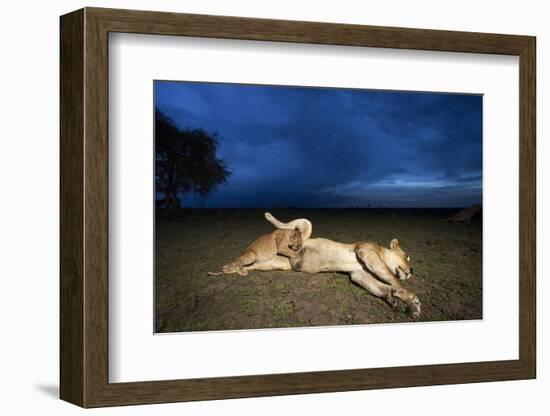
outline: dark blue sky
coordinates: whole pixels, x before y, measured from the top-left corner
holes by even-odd
[[[482,96],[450,94],[338,89],[155,81],[155,105],[183,128],[199,128],[218,133],[220,138],[219,156],[224,159],[232,172],[229,181],[203,200],[191,195],[184,195],[183,205],[198,207],[364,207],[462,207],[482,202]]]

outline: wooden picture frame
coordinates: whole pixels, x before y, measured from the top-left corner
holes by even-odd
[[[536,244],[535,55],[535,37],[522,36],[336,24],[92,8],[86,8],[62,16],[60,21],[61,39],[60,61],[61,67],[61,150],[60,335],[60,395],[62,399],[83,407],[92,407],[342,391],[536,378],[536,299],[535,252]],[[520,75],[519,110],[520,118],[519,261],[519,359],[515,360],[281,374],[122,383],[109,383],[108,374],[108,38],[109,32],[116,32],[286,42],[511,55],[519,56]]]

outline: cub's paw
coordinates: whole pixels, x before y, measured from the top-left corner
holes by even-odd
[[[237,267],[235,263],[229,263],[231,264],[224,265],[222,268],[222,272],[225,274],[231,274],[237,272]]]

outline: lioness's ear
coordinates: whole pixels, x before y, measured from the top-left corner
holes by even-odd
[[[399,243],[398,239],[395,238],[391,240],[390,244],[390,248],[393,249],[397,248],[399,247]]]

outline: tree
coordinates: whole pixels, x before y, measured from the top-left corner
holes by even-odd
[[[231,173],[223,160],[217,157],[218,137],[216,133],[209,133],[202,129],[181,129],[174,122],[157,108],[155,112],[155,139],[156,143],[155,152],[155,178],[157,195],[162,194],[163,198],[160,202],[163,207],[177,208],[181,206],[181,195],[192,192],[205,197],[217,186],[226,182]]]

